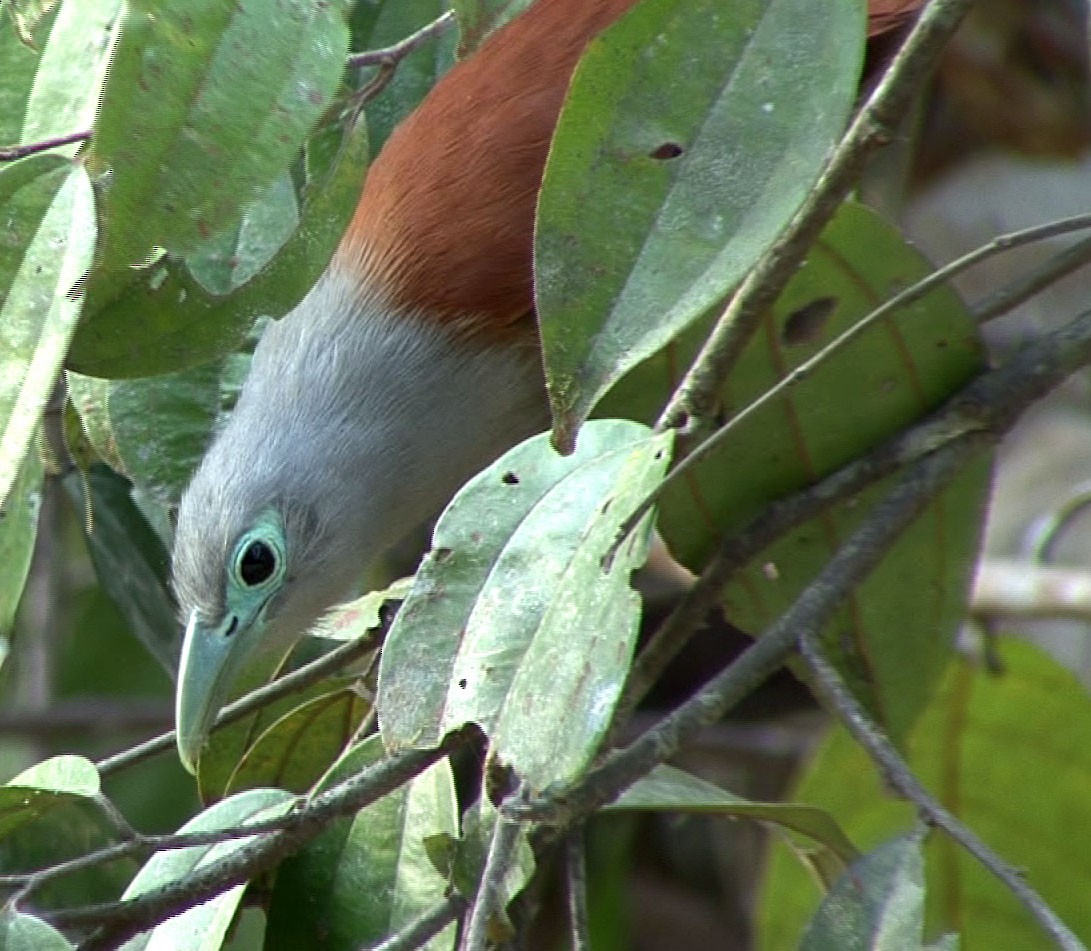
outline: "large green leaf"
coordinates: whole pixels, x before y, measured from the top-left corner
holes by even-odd
[[[944,287],[870,327],[787,392],[744,419],[690,475],[663,498],[659,526],[673,553],[691,569],[700,570],[722,539],[741,529],[771,502],[806,487],[921,418],[967,382],[984,365],[977,326],[953,292]],[[988,491],[988,459],[968,469],[917,521],[827,627],[829,651],[857,693],[897,741],[901,739],[929,698],[950,656],[954,633],[962,618]],[[721,394],[726,414],[739,412],[893,294],[930,273],[931,267],[892,227],[863,206],[848,203],[833,219],[743,354]],[[889,481],[822,514],[757,555],[725,592],[725,608],[733,622],[757,635],[790,605],[889,485]],[[701,339],[695,332],[633,372],[604,402],[603,411],[653,419],[671,387],[677,366],[686,367]]]
[[[400,929],[444,898],[448,882],[432,865],[425,848],[425,841],[438,835],[457,835],[458,809],[449,761],[442,759],[409,783],[357,813],[352,819],[339,820],[297,855],[281,864],[271,902],[265,951],[294,951],[305,948],[321,951],[357,951]],[[326,789],[381,760],[383,752],[379,737],[374,735],[351,749],[323,781],[319,789]],[[449,928],[424,946],[432,951],[446,951],[454,946],[454,927]]]
[[[218,951],[222,945],[246,887],[244,882],[172,918],[125,944],[124,951]],[[231,854],[248,844],[253,838],[230,838],[218,844],[162,851],[155,854],[136,875],[122,897],[131,898],[145,894],[162,886],[185,880],[193,872]],[[297,797],[278,789],[257,789],[246,791],[212,806],[181,827],[178,832],[209,832],[240,827],[284,815],[294,806]]]
[[[121,0],[64,0],[58,10],[45,44],[26,107],[20,141],[27,143],[86,130],[91,126],[110,57],[116,26],[122,5]],[[78,147],[77,143],[65,147],[62,154],[73,155]]]
[[[348,224],[355,207],[368,158],[367,131],[363,121],[350,126],[337,121],[320,127],[308,142],[300,174],[305,179],[298,198],[298,227],[266,264],[244,284],[228,296],[212,295],[196,280],[182,259],[169,253],[148,266],[129,272],[124,280],[91,282],[84,321],[72,342],[67,366],[82,373],[111,378],[146,376],[179,370],[222,357],[241,346],[258,316],[282,316],[299,303],[325,269]],[[259,214],[252,202],[242,209],[243,216]]]
[[[4,209],[4,227],[0,237],[0,504],[5,499],[19,471],[54,385],[83,302],[73,289],[91,263],[95,239],[93,195],[85,169],[58,156],[36,155],[0,169],[0,208]]]
[[[237,222],[245,205],[285,170],[331,99],[340,81],[348,45],[348,30],[342,3],[308,3],[303,0],[158,0],[138,0],[127,5],[96,123],[88,165],[94,175],[110,174],[103,193],[103,266],[108,270],[138,264],[157,246],[178,253],[191,252],[217,233]],[[139,135],[134,135],[134,117],[139,117]]]
[[[587,426],[570,458],[555,454],[543,434],[516,447],[464,486],[437,523],[432,548],[387,638],[381,661],[378,705],[383,736],[389,748],[431,744],[468,721],[478,722],[491,737],[496,754],[536,788],[571,779],[592,756],[607,727],[628,668],[639,616],[639,599],[630,586],[630,572],[644,562],[649,523],[631,537],[609,566],[602,563],[620,524],[666,470],[670,447],[669,436],[653,436],[639,423],[601,419]]]
[[[29,570],[37,534],[38,518],[41,507],[43,468],[39,453],[31,451],[25,457],[19,474],[7,498],[0,506],[0,665],[6,657],[8,650],[7,638],[11,630]]]
[[[816,3],[808,0],[645,0],[590,45],[577,69],[553,141],[540,198],[535,243],[536,296],[557,442],[567,448],[591,407],[621,375],[658,350],[729,291],[779,233],[812,187],[853,106],[863,47],[863,5],[855,0]]]
[[[909,764],[927,788],[1013,866],[1023,869],[1029,882],[1086,944],[1091,942],[1091,828],[1084,820],[1091,774],[1091,701],[1075,677],[1030,645],[1012,640],[1001,645],[1005,672],[995,676],[960,659],[949,672],[936,698],[914,729],[909,741]],[[1002,948],[1006,951],[1037,951],[1048,946],[1047,938],[1012,894],[951,839],[937,832],[925,846],[929,934],[958,931],[966,948]],[[830,810],[856,843],[869,848],[914,824],[915,812],[906,802],[894,801],[864,754],[843,731],[834,730],[817,754],[790,798]],[[763,885],[759,914],[760,950],[773,951],[795,947],[820,898],[808,874],[776,844]]]

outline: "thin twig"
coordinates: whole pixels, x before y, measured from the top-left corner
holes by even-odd
[[[306,806],[288,814],[284,827],[266,835],[254,835],[252,827],[246,830],[255,838],[222,859],[197,869],[184,880],[169,883],[141,896],[123,901],[48,912],[42,915],[57,927],[82,928],[97,927],[97,931],[79,945],[80,951],[103,951],[118,945],[161,922],[209,899],[270,869],[322,832],[333,819],[354,813],[398,788],[447,754],[463,741],[463,733],[450,734],[439,746],[425,750],[412,750],[392,755],[311,800]]]
[[[644,647],[630,675],[614,722],[620,725],[685,644],[697,624],[720,602],[722,590],[732,575],[783,534],[938,447],[972,431],[988,431],[998,436],[1006,432],[1029,406],[1057,386],[1075,370],[1091,361],[1091,310],[1056,331],[1041,337],[999,368],[978,375],[936,413],[806,489],[766,507],[753,521],[725,540],[692,587]]]
[[[422,914],[403,930],[375,945],[368,946],[360,951],[412,951],[421,947],[451,924],[459,920],[466,910],[468,902],[462,895],[453,894],[432,909]]]
[[[214,729],[236,721],[290,694],[306,688],[345,667],[374,649],[385,632],[383,628],[376,628],[334,649],[321,657],[278,679],[244,696],[227,706],[216,719]],[[107,775],[141,761],[153,755],[173,749],[175,741],[175,731],[169,731],[97,762],[96,766],[101,775]]]
[[[817,644],[817,629],[805,628],[800,631],[799,652],[815,679],[814,686],[837,713],[840,721],[871,756],[890,786],[914,804],[925,822],[942,829],[961,845],[1016,896],[1057,944],[1066,951],[1087,951],[1085,946],[1028,883],[1025,878],[982,842],[980,838],[938,802],[919,782],[905,761],[847,688],[836,670],[823,655]]]
[[[973,0],[932,0],[921,14],[912,31],[842,139],[823,173],[780,237],[752,269],[728,305],[660,417],[659,427],[693,428],[694,421],[711,417],[722,384],[768,307],[773,304],[825,226],[859,178],[872,154],[887,142]]]
[[[586,847],[584,826],[580,824],[569,830],[564,841],[565,874],[566,892],[570,933],[570,951],[591,951],[589,912],[587,892]]]
[[[669,758],[707,726],[717,721],[783,665],[793,650],[800,630],[819,632],[847,596],[860,584],[927,504],[973,459],[996,440],[992,434],[973,432],[962,436],[915,463],[891,491],[873,507],[859,527],[794,602],[742,655],[691,698],[625,749],[610,754],[603,763],[566,791],[503,807],[511,817],[566,827],[612,800],[657,765]]]
[[[979,565],[970,604],[971,611],[975,616],[999,620],[1040,618],[1053,619],[1066,619],[1091,622],[1091,574],[1088,570],[1039,565],[1027,562],[990,559]]]
[[[497,817],[485,863],[476,894],[470,908],[470,915],[459,947],[460,951],[486,951],[489,943],[489,925],[495,915],[503,909],[506,895],[505,880],[515,860],[516,852],[523,829],[521,822],[506,815],[503,807]],[[524,793],[518,792],[509,797],[511,801],[524,802]]]
[[[428,41],[441,35],[456,24],[456,19],[453,11],[448,11],[407,37],[387,47],[350,55],[346,62],[347,67],[354,68],[369,66],[380,66],[386,63],[396,64],[401,60]]]
[[[1091,263],[1091,238],[1085,238],[1050,257],[1039,266],[991,292],[971,308],[971,314],[977,322],[984,323],[1007,313],[1070,274]]]
[[[87,130],[50,138],[32,143],[6,147],[0,147],[0,162],[11,162],[35,154],[77,142],[88,141],[92,135],[91,131]]]

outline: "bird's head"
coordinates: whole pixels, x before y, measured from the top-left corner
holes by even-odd
[[[173,560],[174,585],[185,630],[176,701],[177,742],[183,763],[193,771],[216,714],[237,686],[251,686],[268,679],[301,635],[330,606],[350,592],[360,567],[358,554],[344,551],[352,543],[323,512],[323,499],[297,480],[292,492],[290,473],[279,472],[288,482],[275,488],[268,479],[224,474],[223,467],[234,468],[232,460],[224,458],[230,442],[214,446],[183,498],[179,512]]]

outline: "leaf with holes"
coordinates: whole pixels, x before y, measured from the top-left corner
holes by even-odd
[[[577,70],[554,136],[540,197],[535,236],[535,289],[557,445],[567,448],[590,409],[620,376],[657,351],[730,291],[781,231],[810,190],[843,128],[855,99],[864,39],[863,5],[852,0],[818,3],[804,0],[645,0],[590,44]]]
[[[647,519],[606,566],[603,561],[622,522],[662,475],[670,455],[670,436],[655,436],[638,423],[601,419],[585,427],[573,456],[561,457],[550,448],[545,434],[523,442],[466,485],[449,505],[436,526],[432,547],[388,636],[381,659],[378,706],[382,733],[389,748],[430,745],[467,722],[477,722],[491,736],[496,754],[538,789],[571,778],[587,763],[607,729],[630,662],[639,614],[639,599],[628,583],[631,571],[643,563],[649,531]]]
[[[693,570],[700,570],[722,539],[742,529],[770,503],[812,484],[931,412],[983,368],[983,354],[976,324],[952,290],[941,288],[866,330],[786,393],[741,422],[691,474],[663,497],[659,528],[675,556]],[[971,467],[917,520],[826,629],[830,655],[894,740],[900,741],[930,696],[950,656],[954,634],[961,619],[980,534],[989,480],[988,459]],[[838,212],[745,350],[721,393],[725,415],[738,412],[890,296],[931,273],[931,266],[889,225],[864,206],[848,204]],[[774,543],[740,572],[725,592],[725,608],[734,623],[757,635],[789,606],[890,484],[886,482],[835,507]],[[676,367],[687,366],[701,339],[696,331],[632,373],[605,401],[602,411],[653,418],[672,387]]]

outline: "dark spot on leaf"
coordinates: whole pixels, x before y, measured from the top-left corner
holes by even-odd
[[[501,481],[507,485],[515,485],[519,484],[520,480],[517,474],[511,470],[502,474]]]
[[[467,681],[464,677],[458,680],[457,684],[460,689],[467,689]]]
[[[453,554],[452,549],[444,547],[433,549],[433,559],[438,562],[442,562],[448,559]]]
[[[813,342],[820,336],[828,320],[836,310],[838,302],[836,297],[828,296],[815,299],[791,312],[785,320],[782,335],[783,342],[792,346]]]
[[[656,160],[668,160],[676,158],[683,154],[684,150],[683,146],[677,142],[669,141],[659,145],[649,153],[649,157]]]
[[[946,349],[949,345],[949,341],[945,338],[937,341],[935,346],[939,349]]]

